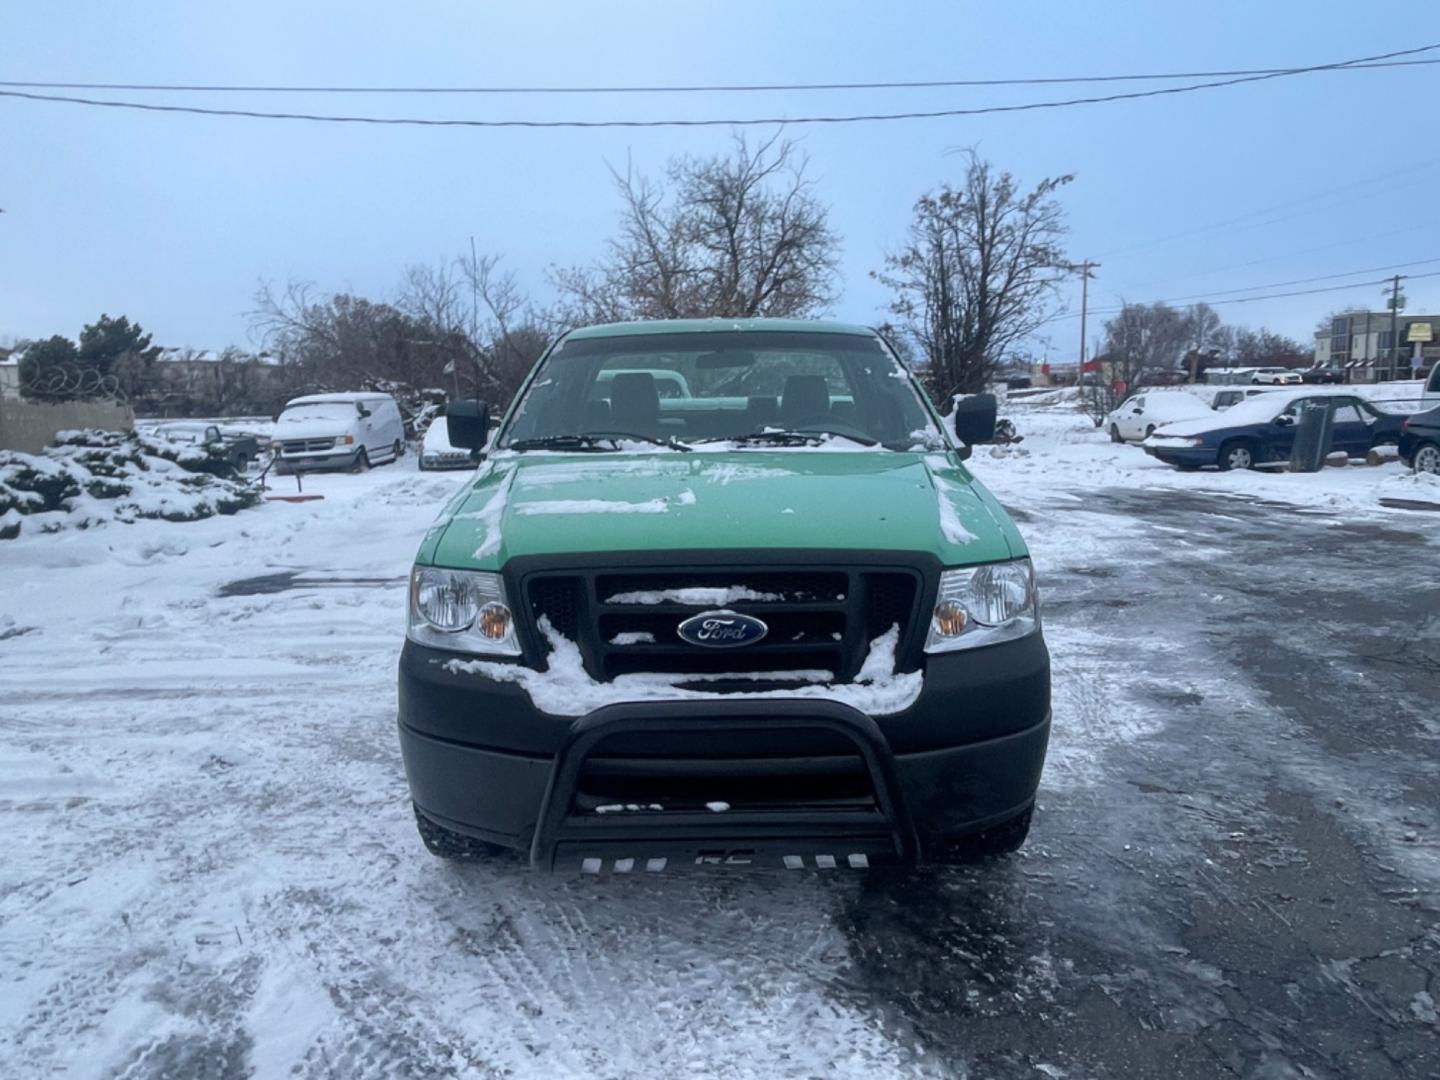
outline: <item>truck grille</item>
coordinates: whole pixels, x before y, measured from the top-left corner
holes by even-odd
[[[283,453],[287,455],[295,455],[328,451],[334,448],[335,441],[333,437],[302,440],[292,440],[281,442]]]
[[[902,633],[898,655],[904,657],[923,581],[921,572],[907,567],[860,567],[814,569],[792,567],[594,570],[529,574],[522,585],[536,642],[544,643],[538,628],[542,616],[561,635],[577,643],[592,676],[604,682],[629,673],[777,675],[775,679],[708,680],[702,685],[711,690],[755,689],[757,682],[781,685],[802,681],[849,681],[864,660],[870,641],[897,625]],[[678,624],[700,611],[728,609],[764,620],[770,631],[760,642],[734,649],[709,649],[687,643],[677,636]]]

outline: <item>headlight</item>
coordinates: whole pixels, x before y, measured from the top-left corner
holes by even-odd
[[[521,651],[515,632],[514,619],[505,594],[503,581],[498,574],[416,566],[411,575],[407,637],[419,644],[468,653],[508,656],[519,656]]]
[[[335,441],[336,445],[352,445],[354,442],[354,437],[350,435],[343,435],[336,438]]]
[[[1038,601],[1030,559],[1020,559],[1009,562],[988,564],[970,568],[946,570],[942,574],[925,648],[927,654],[979,647],[1022,637],[1038,629]]]

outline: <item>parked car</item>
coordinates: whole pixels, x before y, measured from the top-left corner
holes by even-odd
[[[423,471],[453,469],[473,469],[476,465],[476,455],[467,449],[453,446],[449,439],[447,426],[443,413],[435,416],[422,437],[419,459],[419,469]]]
[[[276,421],[272,441],[277,451],[277,463],[282,471],[304,471],[356,468],[361,470],[395,461],[404,453],[404,422],[392,396],[381,393],[332,393],[305,396],[289,401]]]
[[[1440,473],[1440,406],[1426,412],[1409,416],[1402,421],[1398,445],[1401,459],[1417,472]]]
[[[1152,391],[1129,398],[1106,417],[1106,426],[1112,442],[1141,441],[1153,433],[1157,427],[1169,422],[1208,415],[1213,411],[1201,398],[1186,391]]]
[[[249,466],[261,453],[261,440],[253,433],[239,429],[229,428],[205,421],[167,421],[149,426],[145,429],[151,435],[171,441],[216,448],[226,456],[238,472],[245,472]]]
[[[484,406],[455,400],[447,410],[450,443],[487,454],[477,473],[425,536],[412,573],[407,634],[399,669],[399,737],[421,838],[434,855],[462,859],[518,848],[539,868],[635,875],[688,865],[832,868],[1009,853],[1025,840],[1048,739],[1050,674],[1030,559],[1013,521],[963,465],[971,446],[994,439],[995,396],[969,395],[943,423],[911,374],[874,330],[835,323],[728,319],[619,324],[572,330],[545,352],[492,438]],[[691,397],[663,399],[655,369],[684,374]],[[607,407],[595,407],[594,386],[609,381]],[[775,415],[752,405],[778,393]]]
[[[1301,410],[1315,406],[1334,410],[1330,447],[1360,457],[1374,446],[1398,442],[1403,416],[1383,412],[1347,389],[1309,389],[1270,392],[1255,396],[1209,418],[1179,421],[1161,427],[1143,443],[1144,449],[1158,459],[1186,470],[1214,464],[1222,470],[1247,468],[1291,457],[1296,426]]]
[[[1220,411],[1258,394],[1270,392],[1278,388],[1263,386],[1250,386],[1246,387],[1224,386],[1213,389],[1205,389],[1196,391],[1212,410]]]
[[[1298,385],[1303,383],[1303,379],[1300,373],[1294,370],[1276,367],[1262,367],[1255,370],[1251,377],[1251,383],[1259,385]]]
[[[1427,405],[1435,404],[1440,406],[1440,363],[1436,363],[1430,371],[1422,393],[1422,400]]]
[[[1336,367],[1312,367],[1300,371],[1301,381],[1306,384],[1344,384],[1344,370]]]

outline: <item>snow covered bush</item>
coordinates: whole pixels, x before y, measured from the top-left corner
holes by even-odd
[[[199,446],[166,442],[133,433],[92,430],[60,432],[53,445],[36,455],[0,449],[0,539],[14,539],[24,529],[49,533],[67,527],[83,528],[112,521],[130,523],[144,518],[174,521],[190,521],[239,511],[257,503],[260,494],[240,480],[231,462],[224,456]]]

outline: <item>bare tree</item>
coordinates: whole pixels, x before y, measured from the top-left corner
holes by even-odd
[[[993,378],[1015,346],[1038,330],[1057,306],[1059,282],[1071,272],[1059,245],[1066,231],[1055,192],[1074,179],[1069,175],[1045,179],[1026,193],[1009,172],[998,172],[971,150],[964,179],[958,188],[947,184],[917,200],[906,246],[885,259],[885,270],[872,275],[895,293],[890,308],[924,353],[928,387],[936,401],[946,402],[955,394],[979,391]]]
[[[551,277],[562,298],[557,320],[563,324],[649,318],[796,316],[822,311],[835,299],[838,238],[828,224],[828,210],[814,197],[812,181],[806,175],[808,161],[795,144],[776,134],[754,147],[739,133],[729,155],[671,158],[662,184],[628,170],[611,172],[622,201],[620,228],[598,265],[555,270]]]
[[[506,405],[546,343],[546,333],[512,276],[499,270],[499,258],[472,253],[466,258],[408,268],[393,301],[375,301],[347,294],[325,294],[304,283],[291,283],[281,292],[262,284],[250,322],[260,341],[286,365],[304,373],[303,383],[314,389],[383,389],[400,395],[402,405],[417,409],[422,400],[445,388],[459,395],[484,397],[498,406]]]
[[[1152,304],[1123,303],[1120,313],[1105,322],[1105,339],[1098,359],[1105,375],[1086,386],[1082,398],[1082,406],[1098,426],[1123,399],[1143,385],[1151,372],[1175,371],[1195,333],[1192,317],[1163,303]]]

